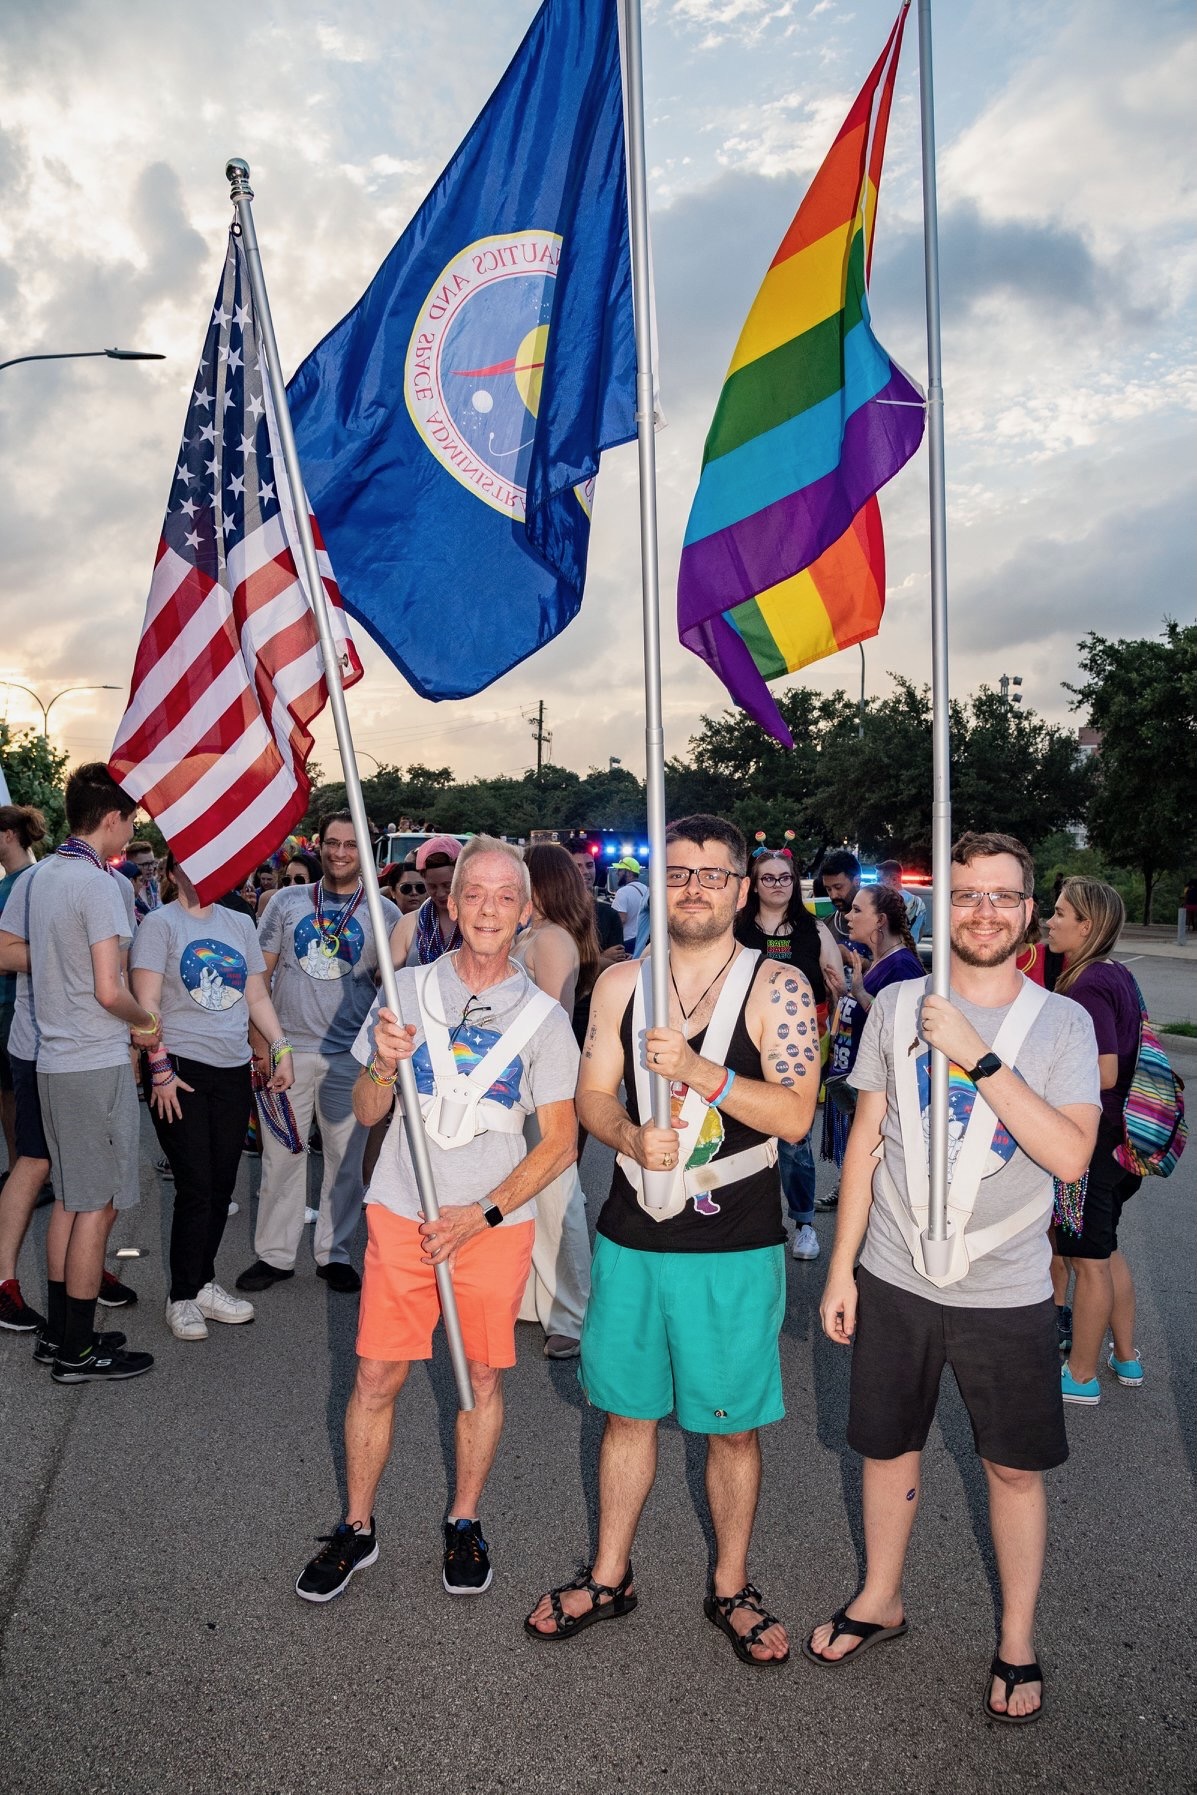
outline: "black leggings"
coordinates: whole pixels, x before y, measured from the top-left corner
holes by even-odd
[[[215,1276],[215,1262],[237,1177],[252,1101],[249,1064],[232,1068],[211,1066],[194,1060],[171,1056],[180,1079],[194,1089],[179,1093],[180,1120],[164,1120],[152,1109],[153,1125],[174,1177],[175,1191],[170,1247],[170,1301],[193,1299]]]

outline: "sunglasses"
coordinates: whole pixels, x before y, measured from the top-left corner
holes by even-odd
[[[284,875],[283,883],[294,885],[308,885],[310,881],[307,876],[301,873]]]
[[[406,895],[424,895],[426,892],[426,884],[422,883],[400,883],[397,888],[400,893]]]

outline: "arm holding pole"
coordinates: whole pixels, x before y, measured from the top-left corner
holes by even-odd
[[[232,159],[226,169],[241,230],[269,382],[302,554],[304,578],[317,624],[338,748],[345,778],[347,799],[359,847],[362,880],[379,962],[380,979],[387,1007],[400,1016],[397,983],[388,945],[389,933],[376,870],[370,850],[369,830],[345,700],[341,666],[314,543],[256,237],[248,164]],[[401,1061],[397,1071],[414,1171],[426,1221],[438,1220],[439,1211],[414,1074],[409,1061]],[[438,1293],[461,1409],[473,1410],[474,1401],[449,1268],[443,1262],[436,1267]]]

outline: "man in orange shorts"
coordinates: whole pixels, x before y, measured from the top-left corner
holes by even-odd
[[[307,1601],[326,1602],[344,1591],[355,1572],[378,1559],[373,1502],[390,1451],[394,1404],[413,1360],[429,1360],[439,1311],[434,1268],[450,1262],[476,1408],[456,1418],[456,1491],[445,1523],[444,1588],[452,1595],[476,1595],[488,1588],[493,1575],[478,1509],[504,1422],[500,1371],[515,1364],[514,1328],[530,1266],[536,1195],[575,1160],[577,1131],[573,1097],[579,1058],[569,1019],[509,956],[518,928],[531,911],[529,876],[518,849],[481,835],[468,841],[455,864],[450,910],[463,944],[430,965],[398,971],[403,1026],[377,1002],[353,1049],[363,1068],[353,1092],[355,1115],[370,1127],[390,1112],[399,1059],[413,1058],[441,1214],[435,1225],[423,1221],[405,1127],[389,1128],[366,1196],[368,1232],[357,1341],[358,1369],[345,1420],[348,1501],[345,1516],[297,1580],[296,1592]],[[534,1111],[541,1139],[529,1153],[524,1148],[524,1121]]]

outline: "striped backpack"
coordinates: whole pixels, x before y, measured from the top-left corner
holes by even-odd
[[[1140,1177],[1170,1175],[1182,1155],[1187,1136],[1182,1080],[1175,1074],[1148,1017],[1141,991],[1132,975],[1140,1010],[1140,1036],[1134,1075],[1124,1103],[1123,1116],[1124,1142],[1114,1150],[1114,1157],[1125,1170]]]

